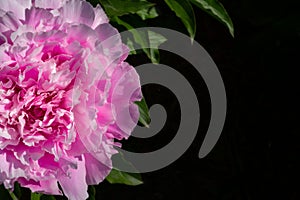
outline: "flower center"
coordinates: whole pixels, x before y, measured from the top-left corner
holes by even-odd
[[[73,115],[69,108],[66,107],[64,103],[65,99],[65,90],[60,90],[41,92],[34,86],[27,89],[25,89],[16,85],[10,89],[2,90],[1,96],[0,119],[1,123],[0,130],[0,149],[2,148],[1,142],[3,139],[18,140],[9,144],[17,144],[17,141],[22,141],[25,145],[30,146],[42,144],[48,140],[65,142],[69,141],[70,135],[69,137],[70,131],[73,125]],[[11,135],[12,132],[18,134]]]

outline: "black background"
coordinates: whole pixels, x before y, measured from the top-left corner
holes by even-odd
[[[289,0],[285,1],[233,0],[222,0],[223,4],[232,18],[235,28],[235,38],[231,37],[227,30],[223,25],[195,7],[197,18],[197,30],[196,39],[209,53],[217,65],[222,75],[225,85],[228,98],[228,111],[225,126],[220,139],[217,144],[207,157],[199,160],[198,153],[207,127],[210,114],[210,104],[207,90],[201,77],[195,77],[193,69],[183,60],[166,52],[161,52],[161,62],[173,67],[185,75],[193,86],[199,99],[201,114],[201,120],[198,134],[192,145],[181,158],[166,168],[153,172],[141,174],[145,184],[138,186],[110,185],[106,181],[97,186],[97,199],[140,199],[151,200],[170,199],[211,200],[248,200],[273,199],[296,200],[300,199],[299,169],[299,129],[298,125],[299,97],[298,79],[300,32],[300,12],[296,1]],[[130,139],[124,143],[124,149],[134,148],[138,151],[151,151],[162,147],[170,141],[176,132],[180,118],[180,111],[177,100],[168,89],[154,85],[148,85],[142,88],[148,104],[160,103],[165,106],[168,112],[167,124],[159,134],[149,139]],[[149,26],[158,26],[172,28],[186,33],[179,19],[170,11],[162,1],[157,1],[160,15],[159,19],[149,21]],[[130,56],[128,61],[135,66],[149,61],[144,56]]]

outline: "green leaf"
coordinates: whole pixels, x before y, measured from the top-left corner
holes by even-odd
[[[185,26],[191,38],[194,39],[196,31],[196,21],[194,12],[192,7],[188,0],[165,0],[166,4],[170,7],[171,10],[175,12],[176,16],[179,17]]]
[[[108,16],[111,18],[128,14],[134,14],[141,10],[145,9],[149,9],[150,7],[154,6],[154,4],[146,1],[147,0],[100,0],[101,5],[103,6]]]
[[[89,187],[88,185],[88,193],[89,195],[88,200],[96,200],[96,190],[94,186],[90,185]]]
[[[139,122],[145,126],[145,127],[149,127],[150,121],[151,123],[151,120],[148,107],[144,98],[142,98],[142,100],[138,102],[134,102],[138,105],[140,115],[139,118]]]
[[[106,178],[107,181],[112,184],[124,184],[133,186],[142,184],[143,183],[141,179],[141,175],[140,174],[132,173],[128,173],[124,172],[114,169],[112,169],[110,173]]]
[[[137,12],[136,14],[138,14],[142,19],[143,20],[155,18],[159,16],[157,12],[155,7],[153,7],[149,8],[143,9]]]
[[[145,33],[138,31],[132,26],[126,22],[122,20],[118,17],[114,17],[112,20],[116,22],[120,25],[124,26],[128,31],[132,33],[133,37],[133,38],[137,44],[138,43],[143,49],[143,50],[150,59],[151,57],[151,55],[149,49],[143,48],[144,47],[148,46],[147,43],[148,42],[145,36]]]
[[[152,31],[148,31],[148,34],[150,46],[150,52],[152,63],[156,63],[156,64],[160,62],[159,51],[159,49],[158,49],[161,44],[167,41],[167,39],[163,36],[162,35]]]
[[[41,197],[41,200],[56,200],[54,196],[50,195],[46,195],[44,193]]]
[[[41,196],[43,195],[39,193],[31,193],[31,200],[40,200]]]
[[[127,40],[126,44],[129,48],[130,50],[129,55],[135,54],[134,55],[138,53],[135,51],[135,48],[133,42],[130,38],[127,38]]]
[[[119,153],[115,154],[112,156],[113,166],[118,166],[124,169],[127,169],[133,172],[137,172],[135,173],[130,173],[124,172],[117,168],[113,168],[110,173],[106,178],[106,179],[109,183],[116,184],[123,184],[135,186],[135,185],[139,185],[143,183],[142,180],[141,176],[132,164],[124,158],[122,151],[119,151]]]
[[[113,155],[112,157],[112,161],[114,168],[114,169],[119,170],[117,171],[123,171],[121,170],[119,169],[122,168],[120,169],[127,169],[125,170],[124,171],[128,170],[133,173],[139,173],[137,169],[134,167],[132,163],[125,159],[124,155],[122,151],[123,150],[119,150],[119,152],[118,153]],[[119,166],[117,167],[115,166]],[[120,168],[117,168],[119,167],[120,167]]]
[[[190,0],[191,4],[192,3],[215,18],[224,24],[229,30],[230,34],[234,37],[234,29],[232,21],[230,17],[225,9],[221,3],[217,0]]]
[[[153,63],[159,63],[159,55],[158,46],[162,43],[166,41],[166,38],[160,34],[145,30],[141,31],[136,29],[132,26],[118,17],[114,17],[112,20],[123,26],[128,29],[128,30],[132,35],[135,43],[139,45],[147,56],[152,62]],[[131,49],[129,50],[133,51],[134,49],[134,44],[130,44]],[[147,48],[145,47],[152,47],[151,49]]]

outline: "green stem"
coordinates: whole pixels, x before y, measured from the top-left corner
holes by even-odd
[[[18,199],[13,192],[14,191],[9,191],[10,197],[11,195],[12,200],[18,200]]]

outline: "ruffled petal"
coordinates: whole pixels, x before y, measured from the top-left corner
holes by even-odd
[[[54,179],[50,180],[43,180],[37,181],[31,180],[27,180],[23,178],[19,178],[18,181],[22,187],[26,187],[31,189],[32,192],[37,192],[46,194],[57,195],[62,195],[62,193],[59,189],[57,180]]]
[[[142,99],[139,77],[136,71],[127,63],[122,63],[121,67],[116,68],[112,77],[112,86],[110,91],[109,100],[115,107],[116,119],[116,123],[109,127],[109,131],[116,132],[119,134],[123,134],[124,137],[127,138],[133,130],[137,123],[138,117],[138,112],[137,105],[133,104],[134,101],[138,101]]]

